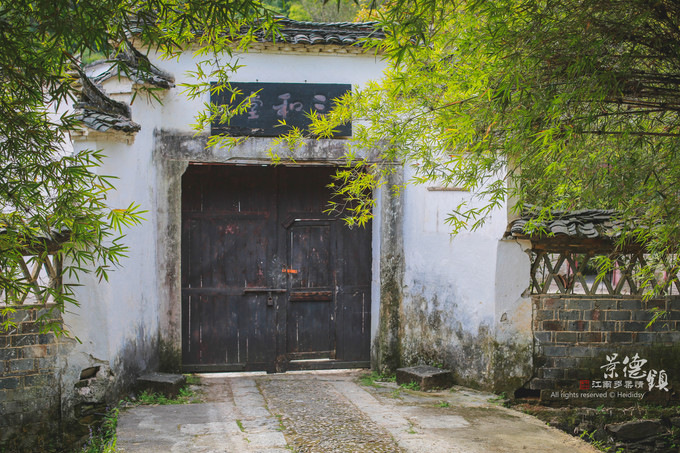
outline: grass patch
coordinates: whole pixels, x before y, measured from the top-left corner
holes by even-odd
[[[442,401],[436,404],[435,403],[435,407],[447,408],[450,407],[450,403],[446,401]]]
[[[623,447],[609,446],[604,442],[595,438],[595,434],[597,430],[590,432],[584,430],[579,437],[589,443],[594,447],[602,452],[621,453],[625,451]]]
[[[179,390],[177,397],[173,398],[169,398],[164,395],[157,393],[145,391],[139,394],[135,403],[141,405],[162,405],[185,404],[199,402],[199,400],[196,392],[189,387],[185,386]]]
[[[409,428],[405,431],[409,434],[417,434],[417,431],[416,431],[413,423],[411,422],[409,422]]]
[[[186,380],[186,384],[189,385],[200,385],[201,381],[200,377],[194,374],[185,374]]]
[[[501,393],[493,397],[488,399],[488,402],[493,404],[497,404],[506,406],[510,406],[507,404],[509,400],[505,392],[501,392]]]
[[[414,381],[413,382],[405,383],[404,383],[399,386],[401,387],[408,390],[419,391],[421,390],[420,384]]]
[[[200,385],[200,377],[193,375],[186,375],[187,379],[187,384],[179,390],[177,398],[169,398],[161,394],[145,391],[139,394],[135,401],[121,401],[119,405],[109,410],[104,416],[99,428],[92,431],[88,440],[81,450],[77,453],[116,453],[116,430],[121,406],[146,405],[157,405],[186,404],[200,402],[196,391],[192,390],[190,385]],[[243,426],[239,420],[236,421],[243,432]]]
[[[384,374],[375,371],[361,375],[359,379],[361,384],[365,386],[375,387],[379,387],[379,382],[396,382],[396,375],[392,374]]]
[[[83,453],[116,453],[116,431],[119,413],[119,407],[114,407],[108,411],[98,429],[91,432],[88,440],[79,452]]]
[[[275,414],[276,418],[277,418],[278,424],[277,430],[281,432],[282,432],[286,429],[285,428],[283,421],[283,418],[281,414]]]

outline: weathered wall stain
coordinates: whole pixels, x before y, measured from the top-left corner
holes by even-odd
[[[391,193],[394,187],[403,183],[403,176],[401,171],[396,171],[388,176],[388,182],[382,188],[382,201],[380,217],[380,311],[378,331],[375,337],[373,351],[373,366],[382,372],[395,370],[402,364],[402,346],[401,339],[403,334],[402,321],[403,286],[404,268],[403,234],[402,227],[403,209],[402,200]]]
[[[532,344],[528,344],[496,341],[491,325],[480,323],[476,329],[469,327],[469,318],[459,304],[436,294],[426,297],[423,288],[416,284],[416,294],[411,288],[405,295],[403,319],[403,336],[402,343],[404,363],[408,365],[426,364],[442,366],[451,369],[456,377],[457,383],[475,388],[482,388],[511,394],[528,380],[531,375]],[[442,294],[455,295],[455,289],[443,285],[438,289]]]
[[[108,407],[115,405],[122,398],[129,396],[134,389],[136,378],[147,370],[158,368],[159,352],[158,340],[140,324],[136,324],[135,335],[127,338],[115,356],[109,359],[78,351],[76,342],[71,339],[64,339],[69,348],[62,348],[59,368],[61,399],[61,416],[60,443],[65,447],[76,445],[88,437],[93,423],[97,421]]]

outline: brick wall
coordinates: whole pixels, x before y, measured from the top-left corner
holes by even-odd
[[[648,361],[648,367],[664,368],[679,391],[680,387],[680,297],[645,301],[633,296],[534,295],[533,300],[534,359],[534,376],[529,385],[530,389],[541,390],[541,398],[546,399],[555,389],[578,389],[579,380],[603,378],[601,366],[606,363],[606,355],[616,352],[622,357],[636,354]],[[652,308],[659,308],[668,312],[668,316],[646,328],[653,315]]]
[[[0,451],[35,451],[39,448],[45,450],[56,444],[59,437],[60,413],[60,390],[56,376],[58,361],[58,344],[54,334],[41,334],[35,321],[42,312],[39,308],[19,310],[11,315],[0,315],[0,322],[4,322],[10,316],[18,326],[0,334]]]

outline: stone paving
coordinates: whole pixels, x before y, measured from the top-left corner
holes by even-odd
[[[348,452],[411,452],[492,453],[509,452],[594,453],[594,449],[580,440],[545,425],[532,417],[500,406],[493,401],[493,395],[462,388],[438,392],[416,392],[398,388],[395,384],[385,383],[373,388],[358,384],[361,371],[324,371],[275,375],[255,374],[207,374],[202,376],[203,403],[177,406],[139,406],[122,411],[119,419],[117,451],[122,453],[245,452],[281,453],[293,451],[303,453]]]
[[[258,384],[271,412],[280,415],[284,433],[294,450],[301,453],[322,452],[398,452],[402,451],[389,433],[356,408],[327,381],[288,376],[284,378],[259,380]]]

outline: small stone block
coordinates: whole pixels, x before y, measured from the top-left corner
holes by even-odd
[[[400,368],[396,370],[396,381],[398,385],[407,384],[414,382],[419,384],[421,390],[424,391],[435,389],[440,389],[449,388],[454,385],[452,371],[429,366],[414,366],[416,367]]]
[[[177,396],[180,390],[186,383],[186,377],[180,374],[174,374],[153,372],[143,375],[137,378],[137,385],[140,391],[145,391],[162,394],[169,398],[173,398]]]

